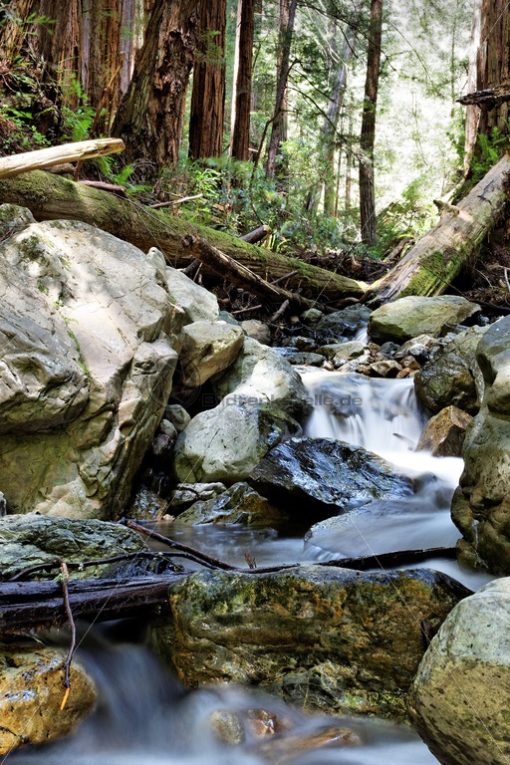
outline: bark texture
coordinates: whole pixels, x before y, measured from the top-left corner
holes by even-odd
[[[483,0],[481,11],[481,44],[478,51],[478,76],[476,91],[485,90],[502,84],[510,80],[510,9],[506,0]],[[510,107],[508,102],[502,102],[491,108],[481,110],[479,122],[478,132],[488,134],[493,127],[498,127],[502,132],[506,130]]]
[[[374,154],[378,92],[381,61],[382,25],[383,11],[383,0],[371,0],[371,10],[369,34],[368,57],[360,145],[361,154],[359,174],[360,194],[360,211],[362,240],[365,244],[374,245],[377,241],[375,200]]]
[[[233,129],[231,145],[231,156],[235,159],[245,161],[250,159],[250,126],[252,87],[252,71],[253,57],[255,0],[239,0],[237,45],[236,60],[237,66],[234,99],[234,110]]]
[[[126,145],[126,156],[129,161],[138,160],[144,163],[144,170],[155,173],[163,166],[174,163],[178,160],[182,134],[187,86],[194,59],[198,33],[198,14],[196,0],[155,0],[150,17],[143,46],[137,55],[133,76],[128,90],[120,105],[111,134],[124,138]]]
[[[189,134],[189,157],[195,159],[220,156],[223,149],[223,141],[225,106],[225,44],[226,22],[226,0],[200,0],[200,42],[194,67]]]

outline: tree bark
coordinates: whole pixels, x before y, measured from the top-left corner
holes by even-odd
[[[8,8],[9,14],[5,14],[5,11],[0,11],[0,62],[10,67],[21,50],[26,38],[26,21],[32,12],[37,9],[38,0],[16,0],[10,3]]]
[[[370,294],[379,302],[384,302],[408,295],[432,296],[441,294],[451,283],[465,263],[476,254],[485,237],[499,221],[508,206],[508,185],[510,174],[510,157],[505,155],[456,207],[449,205],[438,225],[417,242],[401,260],[381,279],[370,287]]]
[[[290,59],[295,22],[297,7],[297,0],[280,0],[280,26],[278,50],[276,93],[266,167],[266,178],[274,178],[276,174],[277,159],[281,148],[281,144],[287,139],[287,113],[288,109],[287,96],[287,88],[290,69]]]
[[[367,69],[360,144],[361,155],[359,172],[361,232],[362,240],[365,244],[372,246],[377,242],[375,195],[374,154],[377,105],[381,58],[383,0],[371,0],[371,9],[369,35]]]
[[[238,0],[239,5],[238,20],[237,49],[237,67],[235,87],[233,128],[231,144],[231,155],[235,160],[248,161],[250,157],[250,122],[251,112],[254,27],[255,0]]]
[[[478,77],[476,90],[482,90],[494,87],[510,80],[510,9],[506,0],[483,0],[481,12],[481,44],[478,51]],[[503,132],[506,132],[509,115],[509,105],[507,101],[488,109],[482,109],[478,127],[478,133],[489,134],[494,126]]]
[[[30,208],[37,220],[74,219],[95,225],[120,238],[130,242],[144,251],[155,246],[163,252],[170,266],[185,267],[200,256],[203,243],[213,246],[264,279],[274,281],[286,278],[287,289],[311,297],[320,297],[323,302],[337,304],[346,296],[362,297],[367,285],[307,263],[297,258],[286,257],[248,244],[227,234],[204,227],[196,226],[160,210],[155,210],[98,189],[74,182],[49,173],[37,171],[13,178],[0,180],[0,203],[8,202]]]
[[[118,139],[97,139],[57,146],[0,158],[0,178],[8,178],[33,170],[46,168],[65,163],[85,160],[121,152],[125,149],[122,141]]]
[[[189,135],[189,155],[192,160],[220,156],[223,150],[224,121],[225,111],[225,44],[226,22],[226,0],[200,0],[200,42],[194,66]]]
[[[473,15],[468,71],[468,83],[467,85],[468,93],[475,92],[478,88],[478,68],[477,64],[479,47],[481,42],[482,0],[475,0]],[[466,111],[465,144],[464,173],[466,177],[469,172],[476,145],[480,115],[480,109],[474,105],[469,105]]]
[[[166,165],[176,163],[179,157],[185,109],[186,93],[190,74],[194,59],[198,33],[198,16],[196,0],[155,0],[145,36],[144,43],[136,58],[134,73],[128,90],[120,105],[112,130],[112,134],[123,138],[126,144],[126,156],[128,161],[143,161],[145,175],[157,175],[158,171]]]
[[[53,21],[51,25],[41,24],[37,30],[38,49],[41,57],[44,61],[51,79],[57,82],[62,91],[64,103],[72,108],[76,107],[79,98],[71,85],[73,78],[83,84],[83,70],[85,50],[83,35],[83,11],[82,0],[69,0],[65,3],[58,0],[40,0],[39,12]]]

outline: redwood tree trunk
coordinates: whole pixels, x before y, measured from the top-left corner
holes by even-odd
[[[8,4],[8,14],[3,10],[0,11],[0,61],[8,66],[10,66],[21,49],[26,37],[26,27],[24,23],[33,11],[37,9],[38,0],[16,0]]]
[[[287,88],[290,69],[290,58],[297,6],[297,0],[280,0],[280,28],[277,67],[277,79],[275,105],[273,114],[271,134],[268,151],[268,156],[266,166],[266,175],[269,179],[276,175],[276,165],[282,142],[286,140],[287,126]]]
[[[122,0],[82,0],[84,26],[88,29],[87,44],[84,48],[84,57],[82,79],[82,84],[91,104],[97,108],[102,108],[101,123],[97,127],[107,132],[118,107],[120,98],[120,82],[122,66],[121,49]]]
[[[475,0],[471,37],[471,46],[469,60],[468,82],[467,89],[468,93],[475,92],[478,88],[478,53],[481,41],[482,4],[483,0]],[[480,116],[480,108],[474,105],[467,106],[466,116],[465,155],[464,169],[466,176],[469,172],[470,166],[475,149],[478,132],[478,127]]]
[[[178,160],[181,141],[188,81],[194,59],[198,33],[198,16],[196,0],[155,0],[146,32],[144,43],[136,58],[134,73],[128,90],[120,105],[111,134],[124,138],[126,145],[127,159],[144,161],[144,170],[155,175],[159,169]]]
[[[374,245],[377,239],[375,203],[374,154],[377,104],[381,59],[383,0],[371,0],[371,7],[368,50],[367,71],[360,143],[361,152],[359,178],[360,190],[360,209],[362,242],[369,245]]]
[[[237,74],[235,88],[233,131],[231,145],[231,156],[236,159],[246,161],[250,159],[250,128],[251,106],[254,23],[255,0],[239,0],[238,23],[237,64]]]
[[[194,67],[190,122],[189,145],[189,157],[195,159],[220,156],[223,150],[224,119],[225,113],[225,44],[226,22],[226,0],[200,0],[200,43]]]

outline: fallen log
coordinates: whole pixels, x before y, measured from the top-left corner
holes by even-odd
[[[167,574],[157,577],[144,577],[128,580],[105,579],[70,581],[67,585],[69,604],[74,619],[93,617],[98,620],[138,616],[152,612],[167,601],[169,588],[183,579],[184,574]],[[8,634],[20,629],[24,630],[34,627],[62,624],[68,622],[68,615],[60,581],[3,582],[0,589],[0,634]]]
[[[0,158],[0,178],[14,177],[20,174],[53,166],[105,156],[123,151],[125,147],[122,140],[115,138],[106,138],[72,143],[14,155]]]
[[[275,280],[289,274],[288,289],[313,298],[320,296],[324,302],[338,302],[347,296],[363,297],[367,285],[307,263],[253,246],[227,234],[205,227],[193,225],[164,211],[151,209],[129,199],[124,199],[95,188],[74,182],[62,177],[36,170],[14,178],[0,179],[0,203],[8,202],[29,208],[37,220],[74,219],[96,226],[147,251],[154,246],[162,251],[171,266],[185,268],[195,259],[199,259],[204,244],[212,246],[265,280]]]
[[[465,263],[477,253],[482,242],[504,213],[509,198],[508,183],[510,172],[510,156],[504,156],[453,210],[446,207],[438,225],[418,241],[395,266],[371,286],[365,298],[381,303],[408,295],[434,296],[443,293],[458,274]]]
[[[263,225],[255,229],[240,237],[240,239],[251,244],[256,244],[264,240],[271,232],[270,226]]]

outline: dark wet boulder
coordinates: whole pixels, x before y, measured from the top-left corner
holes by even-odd
[[[424,623],[432,633],[437,629],[457,602],[470,593],[445,575],[427,570],[383,573],[363,573],[318,566],[306,566],[276,573],[226,573],[209,571],[195,574],[173,588],[169,597],[169,624],[152,630],[152,643],[185,685],[193,687],[227,682],[260,687],[308,710],[321,710],[331,714],[363,713],[398,718],[405,717],[405,698],[426,647],[422,632]]]
[[[371,314],[370,309],[360,304],[356,304],[324,316],[314,327],[316,342],[322,344],[353,340],[366,328]]]
[[[414,484],[410,478],[395,473],[393,467],[383,459],[365,449],[334,440],[305,438],[286,441],[270,451],[254,470],[250,482],[255,489],[279,506],[291,508],[292,518],[303,514],[308,518],[332,516],[363,505],[375,499],[412,496]]]
[[[246,483],[239,482],[217,496],[205,501],[198,501],[178,516],[177,522],[181,524],[194,525],[232,525],[248,526],[254,528],[280,527],[286,519],[285,514],[273,506],[266,498],[262,496]]]

